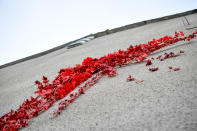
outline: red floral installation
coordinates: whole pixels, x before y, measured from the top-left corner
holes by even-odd
[[[59,103],[58,110],[54,111],[54,115],[58,115],[63,110],[78,97],[83,94],[84,94],[85,90],[94,85],[100,79],[105,75],[111,77],[117,75],[116,68],[122,67],[132,63],[144,61],[148,56],[155,51],[167,46],[174,44],[180,41],[185,41],[185,40],[189,41],[193,38],[196,37],[197,31],[196,31],[188,36],[184,36],[183,32],[175,32],[175,37],[169,36],[165,36],[159,39],[154,39],[145,44],[135,45],[137,46],[131,46],[125,50],[118,50],[118,51],[99,58],[94,58],[88,57],[83,60],[82,64],[79,64],[74,67],[63,68],[59,70],[59,75],[50,83],[47,77],[43,76],[42,82],[38,81],[34,81],[37,85],[37,91],[34,93],[37,94],[37,97],[31,97],[30,99],[26,99],[19,107],[16,111],[12,110],[8,113],[0,117],[0,131],[14,131],[27,126],[30,119],[37,116],[43,112],[49,109],[54,103],[70,94],[70,97],[70,98]],[[164,58],[175,57],[176,54],[171,53],[166,55]],[[79,88],[77,92],[71,94],[70,93],[77,88]],[[78,87],[86,81],[88,81],[82,87]],[[143,82],[141,81],[137,81],[136,83]]]

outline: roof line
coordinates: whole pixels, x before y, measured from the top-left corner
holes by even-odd
[[[94,35],[93,36],[96,38],[104,36],[110,34],[126,30],[134,28],[148,24],[162,21],[171,19],[179,17],[188,15],[197,13],[197,9],[195,9],[188,11],[184,12],[171,15],[166,16],[153,19],[143,21],[127,25],[115,28],[110,30],[108,29],[104,31],[95,33],[96,34],[91,34],[83,37],[79,39],[72,41],[66,43],[61,45],[48,50],[35,54],[21,59],[11,62],[1,65],[0,64],[0,69],[17,64],[25,61],[40,57],[50,53],[56,51],[65,47],[71,43],[86,37]]]
[[[153,19],[143,21],[134,23],[132,24],[127,25],[111,29],[111,30],[108,29],[104,31],[96,33],[95,35],[94,33],[95,38],[107,35],[109,34],[118,32],[134,28],[148,24],[153,23],[159,22],[162,21],[171,19],[184,16],[193,14],[197,13],[197,9],[194,9],[192,10],[180,13],[178,13],[171,15],[160,17]]]

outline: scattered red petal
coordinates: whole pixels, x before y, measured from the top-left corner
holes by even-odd
[[[161,59],[162,57],[162,55],[160,55],[155,59]]]
[[[144,81],[145,80],[140,80],[135,82],[137,83],[138,84]]]
[[[136,80],[134,79],[136,78],[132,78],[130,74],[128,78],[127,77],[127,82],[132,81]]]
[[[155,68],[148,68],[150,69],[148,70],[153,72],[158,70],[160,68],[157,67]]]
[[[151,65],[152,65],[152,62],[149,58],[146,63],[146,66]]]
[[[177,71],[181,70],[179,69],[181,68],[175,68],[172,70]]]
[[[184,53],[184,51],[180,50],[179,53]]]

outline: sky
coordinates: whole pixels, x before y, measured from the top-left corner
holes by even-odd
[[[89,34],[98,32],[130,24],[141,21],[164,16],[182,12],[190,10],[197,8],[197,0],[0,0],[0,65],[14,61],[52,48],[61,45],[65,43],[79,38]]]

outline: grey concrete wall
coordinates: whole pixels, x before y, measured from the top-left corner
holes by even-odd
[[[180,42],[176,44],[159,50],[153,53],[149,58],[153,57],[155,58],[165,53],[174,52],[176,53],[181,50],[186,51],[182,55],[162,61],[154,60],[152,66],[146,66],[146,63],[139,63],[133,64],[117,69],[118,76],[109,78],[104,77],[96,84],[90,88],[81,96],[64,110],[60,116],[51,119],[52,112],[58,108],[59,101],[54,104],[49,110],[30,120],[29,127],[22,128],[22,131],[196,131],[197,127],[197,51],[197,37],[190,42]],[[63,48],[43,56],[0,69],[0,115],[10,112],[11,109],[17,109],[23,103],[25,99],[29,99],[37,89],[37,86],[34,84],[35,80],[41,80],[43,75],[48,77],[50,81],[54,80],[61,68],[73,67],[77,64],[81,64],[86,57],[99,58],[110,53],[117,51],[120,49],[125,50],[131,45],[135,46],[139,44],[146,43],[154,38],[157,39],[166,35],[174,35],[174,31],[182,31],[187,35],[192,33],[195,29],[187,30],[179,17],[174,19],[153,23],[108,35],[94,39],[80,46],[71,49]],[[192,26],[197,24],[197,14],[187,16]],[[126,82],[126,78],[131,75],[138,80],[144,80],[142,83],[136,84],[135,81],[130,82]],[[168,66],[179,67],[180,71],[169,71]],[[159,70],[155,72],[148,72],[149,67],[159,67]]]
[[[76,40],[71,41],[67,43],[61,45],[45,51],[32,55],[18,60],[12,62],[2,65],[0,65],[0,69],[13,65],[18,64],[18,63],[26,61],[32,59],[45,55],[58,50],[63,48],[67,46],[71,43],[81,39],[92,35],[92,34],[85,36],[80,38]]]

